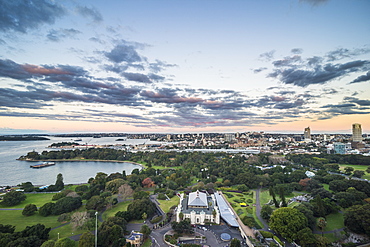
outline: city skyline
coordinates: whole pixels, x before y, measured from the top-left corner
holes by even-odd
[[[367,12],[370,7],[370,1],[291,0],[281,1],[139,1],[58,1],[36,0],[31,2],[0,1],[0,134],[15,133],[129,132],[136,133],[236,132],[261,131],[272,133],[303,133],[305,127],[309,126],[312,134],[323,133],[352,133],[352,123],[361,123],[363,133],[369,133],[370,107],[370,17]]]

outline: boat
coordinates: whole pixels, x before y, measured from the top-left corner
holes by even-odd
[[[44,162],[41,164],[35,165],[31,165],[30,168],[41,168],[55,165],[55,162]]]

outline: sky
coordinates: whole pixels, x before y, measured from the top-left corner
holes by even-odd
[[[0,134],[23,133],[123,132],[136,133],[240,132],[263,131],[270,133],[303,133],[305,127],[311,127],[311,133],[350,133],[353,122],[362,124],[363,133],[370,133],[370,0],[266,0],[262,1],[242,0],[121,0],[79,0],[0,0]]]

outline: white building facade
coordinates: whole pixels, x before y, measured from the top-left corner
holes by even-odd
[[[180,220],[189,219],[191,224],[198,224],[203,225],[208,222],[208,223],[212,223],[219,224],[220,222],[220,214],[216,202],[214,195],[208,195],[202,192],[197,191],[191,193],[187,196],[180,194],[180,202],[177,208],[176,215],[176,221],[179,222]]]

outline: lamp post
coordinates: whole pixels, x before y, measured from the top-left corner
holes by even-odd
[[[96,218],[96,222],[94,223],[96,223],[95,226],[95,247],[97,247],[97,219],[98,213],[97,210],[95,214]]]

